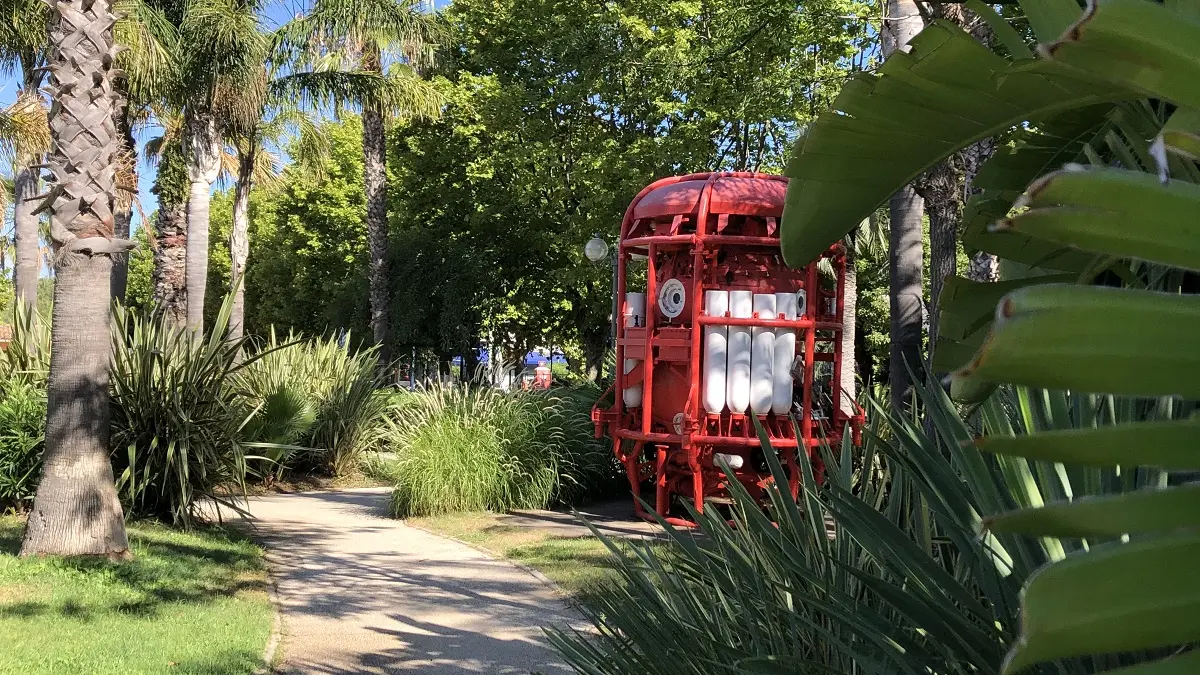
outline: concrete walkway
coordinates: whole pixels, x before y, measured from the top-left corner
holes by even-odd
[[[412,528],[386,517],[387,489],[364,489],[333,492],[288,494],[252,498],[248,507],[256,519],[244,523],[266,547],[283,615],[283,663],[278,672],[298,674],[352,674],[413,673],[440,675],[540,673],[552,675],[571,673],[548,646],[541,628],[551,626],[585,626],[584,620],[565,605],[555,592],[512,564],[490,558],[471,548]]]

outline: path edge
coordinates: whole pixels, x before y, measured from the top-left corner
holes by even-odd
[[[267,593],[274,612],[271,630],[262,655],[262,665],[253,671],[251,675],[267,675],[274,672],[274,662],[282,640],[282,609],[279,599],[277,581],[271,570],[270,561],[266,559],[267,567]]]
[[[412,523],[405,519],[394,519],[406,526],[433,536],[463,545],[480,553],[495,561],[511,565],[527,573],[556,594],[562,600],[585,619],[590,622],[590,615],[581,602],[558,584],[538,570],[519,561],[507,558],[497,552],[474,543],[421,526]]]

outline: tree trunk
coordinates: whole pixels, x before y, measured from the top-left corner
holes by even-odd
[[[964,194],[966,200],[981,191],[974,187],[974,179],[981,165],[995,153],[995,140],[989,138],[978,142],[964,150],[962,154],[964,162]],[[975,251],[969,257],[969,262],[966,274],[968,279],[978,282],[989,283],[999,281],[999,261],[996,255],[981,251]]]
[[[57,252],[50,369],[47,384],[48,409],[42,477],[28,521],[21,555],[71,555],[128,556],[128,542],[110,463],[108,444],[110,430],[109,369],[111,349],[109,288],[113,255],[124,253],[130,243],[113,240],[114,165],[119,147],[113,122],[112,67],[112,16],[108,0],[58,0],[50,32],[50,94],[54,102],[49,119],[53,142],[48,161],[55,179],[67,189],[51,205],[51,236]]]
[[[37,307],[37,289],[41,260],[41,252],[39,242],[39,217],[33,214],[39,203],[35,198],[39,192],[39,170],[26,167],[19,170],[14,177],[14,222],[15,256],[14,283],[16,297],[24,302],[31,310]]]
[[[240,340],[244,333],[244,277],[249,249],[248,235],[249,225],[249,217],[248,212],[253,170],[255,162],[255,148],[249,147],[239,158],[239,169],[233,205],[233,222],[229,240],[229,245],[231,260],[231,275],[230,280],[233,296],[229,328],[229,339],[233,341]]]
[[[839,408],[847,417],[855,414],[854,402],[856,398],[857,373],[856,344],[857,280],[855,247],[856,231],[852,231],[845,239],[844,244],[846,251],[845,259],[843,313],[841,318],[842,330],[840,341],[841,357],[840,383],[841,397],[838,403]]]
[[[922,291],[923,263],[922,220],[923,202],[910,186],[906,186],[892,197],[889,204],[890,216],[890,304],[891,308],[889,378],[893,408],[898,411],[905,408],[911,383],[910,370],[918,376],[923,367],[921,352],[923,301]],[[924,22],[914,0],[887,0],[887,16],[882,34],[882,47],[885,57],[904,47],[923,27]]]
[[[160,201],[156,227],[157,249],[155,253],[155,265],[153,277],[153,294],[155,304],[171,322],[178,326],[183,326],[186,320],[187,307],[185,278],[187,237],[186,230],[186,215],[184,205]]]
[[[582,334],[584,338],[582,346],[584,354],[585,374],[586,378],[593,382],[599,382],[601,378],[605,376],[604,369],[604,360],[607,347],[608,333],[600,334],[596,331],[587,331]]]
[[[383,113],[376,104],[365,104],[362,115],[363,129],[364,179],[369,253],[371,327],[375,344],[379,346],[379,363],[386,368],[390,360],[387,342],[389,322],[390,286],[389,272],[387,267],[388,237],[386,169],[386,140]],[[380,72],[380,57],[378,45],[371,44],[364,49],[363,66],[365,71]]]
[[[923,283],[922,200],[909,185],[892,196],[890,203],[891,218],[889,236],[890,254],[889,258],[891,331],[889,358],[889,382],[893,407],[898,411],[907,409],[913,377],[909,374],[920,377],[923,369],[921,353],[923,306],[922,287]]]
[[[214,118],[206,113],[194,113],[188,115],[185,125],[185,153],[190,184],[187,207],[186,284],[187,328],[197,334],[203,334],[204,306],[208,269],[209,228],[211,188],[219,173],[221,145]]]
[[[118,156],[116,181],[118,186],[116,196],[116,206],[114,214],[114,235],[121,239],[129,239],[134,199],[137,197],[138,181],[136,147],[128,114],[128,101],[123,95],[119,95],[115,116],[118,138],[122,145]],[[111,296],[124,304],[125,300],[128,276],[128,256],[118,256],[113,259],[111,282]]]
[[[962,214],[960,158],[956,155],[937,163],[926,175],[921,190],[930,224],[930,299],[929,338],[930,352],[934,352],[939,334],[940,309],[939,305],[941,293],[947,279],[957,275],[957,251],[958,247],[957,230]]]

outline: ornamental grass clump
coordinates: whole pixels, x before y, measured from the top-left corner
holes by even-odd
[[[573,501],[584,497],[597,486],[611,481],[611,466],[606,448],[592,437],[586,415],[570,397],[548,392],[511,394],[483,386],[430,387],[413,393],[394,406],[387,422],[390,445],[397,457],[386,471],[395,484],[392,505],[396,517],[419,516],[466,511],[503,511],[526,508],[545,508],[559,501]]]

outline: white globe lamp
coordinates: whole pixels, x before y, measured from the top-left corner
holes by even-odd
[[[609,254],[609,246],[601,237],[595,236],[585,244],[584,251],[585,257],[592,262],[598,262],[604,259]]]

